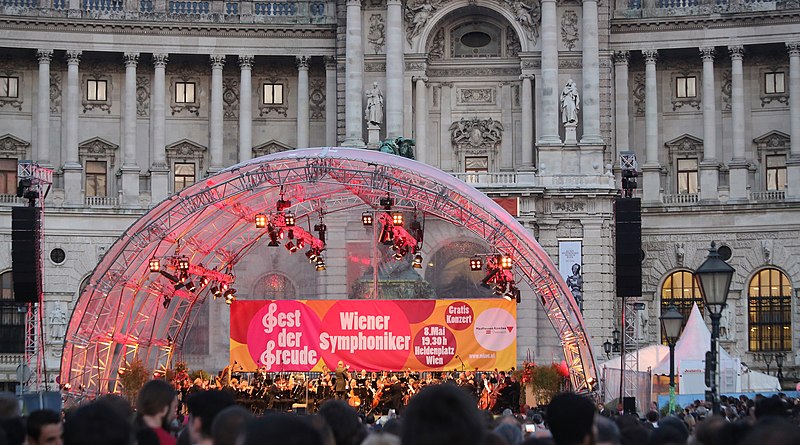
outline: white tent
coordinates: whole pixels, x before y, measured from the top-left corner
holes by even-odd
[[[662,344],[654,344],[638,349],[638,370],[643,372],[651,370],[666,357],[668,361],[669,355],[669,348]],[[621,368],[621,357],[616,357],[604,362],[598,364],[598,368],[619,369]]]

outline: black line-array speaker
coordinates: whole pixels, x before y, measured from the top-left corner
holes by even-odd
[[[14,296],[16,302],[25,303],[36,303],[41,290],[42,282],[40,260],[41,256],[40,209],[36,207],[12,207],[12,269]]]
[[[641,265],[642,257],[641,224],[641,202],[639,198],[616,198],[615,203],[616,253],[616,273],[617,293],[618,297],[636,297],[641,296],[642,276],[642,269]]]

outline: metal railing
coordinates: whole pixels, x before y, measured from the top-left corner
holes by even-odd
[[[772,190],[770,191],[751,192],[750,197],[751,201],[761,202],[768,201],[785,201],[785,191],[781,190]]]

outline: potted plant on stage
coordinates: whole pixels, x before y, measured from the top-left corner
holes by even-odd
[[[548,366],[541,366],[537,365],[532,362],[523,362],[522,375],[520,380],[525,389],[525,404],[532,406],[538,406],[548,404],[552,397],[560,391],[563,379],[562,375],[559,369],[559,365],[554,363]]]
[[[142,387],[150,378],[150,373],[145,367],[141,359],[137,357],[132,362],[127,364],[118,371],[118,376],[119,382],[122,386],[122,392],[131,404],[135,404],[139,391]]]

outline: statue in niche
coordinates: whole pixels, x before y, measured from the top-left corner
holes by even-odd
[[[370,26],[367,38],[369,43],[372,44],[375,52],[377,54],[383,49],[385,40],[385,24],[381,14],[372,14],[369,20]]]
[[[569,79],[567,83],[562,91],[560,99],[561,99],[562,121],[565,124],[578,124],[578,112],[580,108],[580,97],[575,83],[573,79]]]
[[[407,35],[407,39],[410,45],[413,38],[419,34],[437,7],[437,5],[434,5],[432,0],[422,0],[419,4],[413,7],[407,4],[406,8]]]
[[[415,141],[412,139],[401,137],[394,139],[389,139],[382,141],[379,147],[379,151],[386,153],[390,153],[410,159],[415,159],[414,153]]]
[[[533,17],[535,14],[535,7],[526,3],[526,2],[520,0],[516,0],[511,3],[511,7],[516,19],[525,30],[527,38],[532,41],[535,42],[538,37],[538,31]]]
[[[65,327],[67,324],[66,313],[57,307],[55,309],[50,317],[50,322],[49,331],[51,339],[55,341],[63,339],[64,335]]]
[[[372,89],[366,92],[367,102],[365,113],[365,118],[368,125],[375,126],[379,126],[383,122],[384,104],[384,100],[382,92],[378,86],[378,82],[373,82],[373,86]]]
[[[581,273],[581,268],[580,264],[576,263],[572,265],[572,275],[568,276],[566,280],[566,284],[570,289],[576,302],[582,314],[583,312],[583,279]]]

